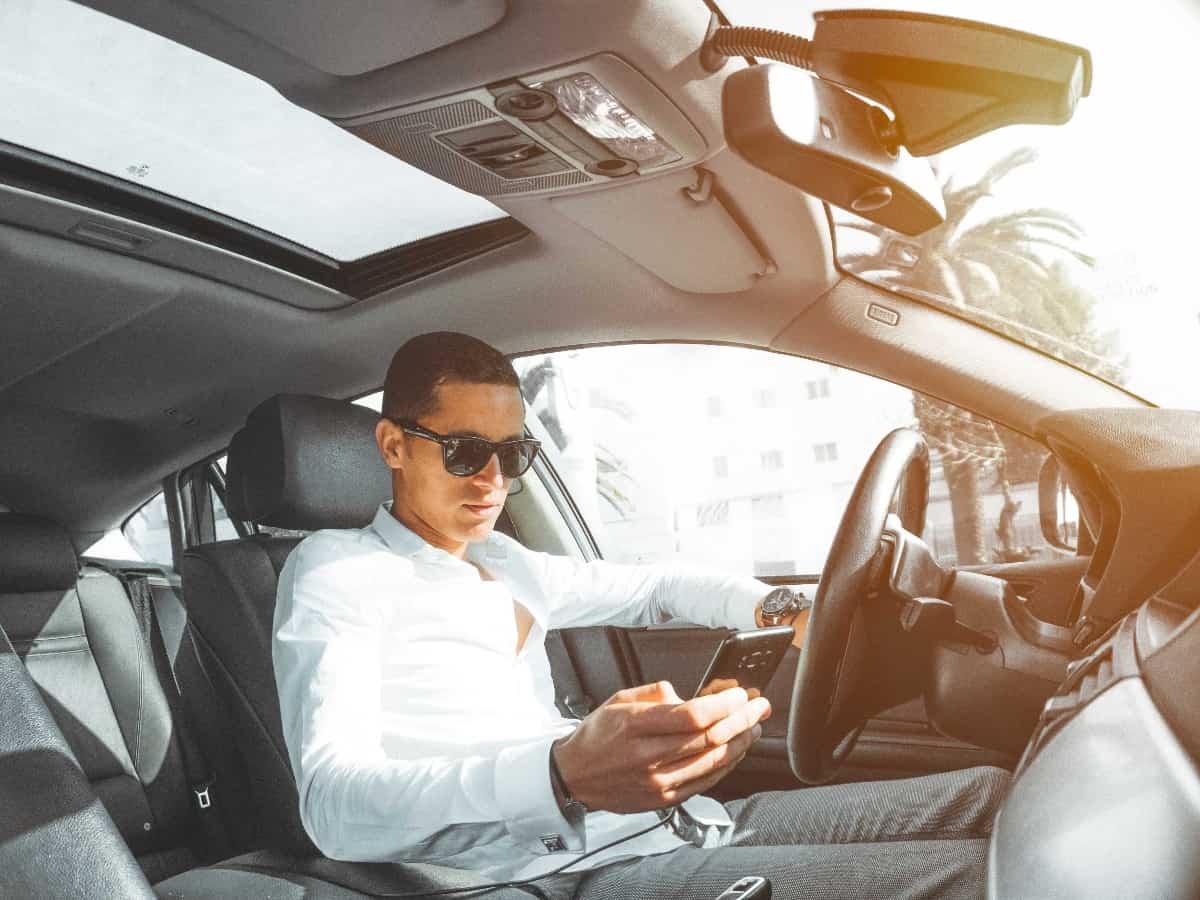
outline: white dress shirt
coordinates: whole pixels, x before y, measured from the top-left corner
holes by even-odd
[[[544,639],[548,629],[587,625],[647,625],[679,618],[699,625],[755,628],[754,606],[768,589],[755,579],[669,567],[587,563],[531,551],[499,532],[467,548],[467,562],[428,544],[393,517],[386,503],[364,530],[322,530],[307,537],[289,557],[280,577],[274,621],[273,656],[284,734],[297,784],[302,822],[320,851],[342,860],[417,861],[473,870],[498,881],[542,874],[605,844],[653,825],[659,815],[590,812],[582,822],[566,821],[553,795],[548,766],[549,745],[579,724],[558,713]],[[686,841],[664,825],[581,862],[579,868],[676,849]],[[717,826],[730,824],[722,806],[709,798],[693,797],[684,806],[693,821]],[[534,622],[519,654],[513,599],[527,609]]]

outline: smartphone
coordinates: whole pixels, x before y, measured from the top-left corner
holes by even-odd
[[[708,666],[693,697],[698,697],[734,687],[743,687],[752,698],[761,696],[794,638],[795,630],[791,625],[785,625],[738,632],[726,638],[718,648]]]

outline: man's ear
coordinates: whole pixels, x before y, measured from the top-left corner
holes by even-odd
[[[404,433],[401,428],[389,419],[381,418],[376,426],[375,433],[376,441],[382,459],[388,467],[394,470],[402,469],[406,460],[405,453]]]

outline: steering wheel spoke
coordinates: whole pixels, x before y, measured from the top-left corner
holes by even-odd
[[[923,436],[913,429],[902,428],[888,434],[873,453],[854,488],[833,541],[815,596],[793,689],[788,728],[789,761],[797,779],[816,785],[831,780],[852,748],[866,720],[883,698],[893,700],[895,693],[871,684],[873,635],[901,634],[896,609],[896,585],[904,591],[936,585],[939,596],[952,574],[943,571],[919,537],[904,528],[903,522],[922,528],[929,481],[929,457]],[[892,553],[880,554],[886,537]]]

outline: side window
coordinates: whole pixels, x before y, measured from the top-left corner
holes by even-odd
[[[125,524],[121,531],[143,561],[157,563],[169,567],[173,567],[171,539],[166,506],[163,494],[159,493],[136,512]]]
[[[109,531],[97,542],[86,550],[84,555],[96,558],[145,562],[169,568],[173,567],[171,540],[164,497],[161,492],[148,501],[131,516],[121,528]]]
[[[943,563],[964,565],[1024,560],[1056,553],[1044,544],[1037,515],[1037,475],[1047,449],[987,420],[884,381],[824,364],[762,351],[704,345],[640,344],[555,353],[516,360],[530,414],[538,417],[552,439],[544,450],[572,493],[607,559],[634,562],[673,561],[700,563],[760,576],[818,574],[856,479],[879,440],[895,427],[915,425],[925,433],[931,450],[931,493],[924,536]]]
[[[210,483],[208,488],[210,501],[212,506],[216,540],[220,541],[237,539],[239,535],[222,501],[215,488]],[[223,475],[226,468],[226,456],[222,455],[215,463]]]

